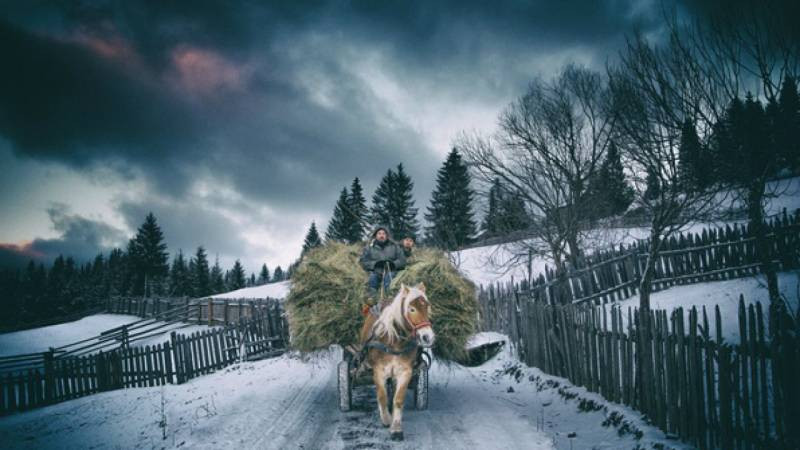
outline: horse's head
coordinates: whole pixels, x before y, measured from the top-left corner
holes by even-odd
[[[416,337],[418,345],[427,348],[434,346],[435,335],[430,321],[431,305],[425,293],[426,289],[424,283],[420,282],[417,286],[411,286],[401,285],[400,295],[402,296],[402,310],[406,325],[411,331],[412,336]]]

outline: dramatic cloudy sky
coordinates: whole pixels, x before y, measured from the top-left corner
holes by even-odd
[[[548,77],[569,61],[599,68],[620,49],[625,34],[637,26],[649,33],[660,29],[660,1],[464,1],[440,2],[326,1],[296,2],[208,1],[175,2],[29,0],[3,3],[0,23],[0,264],[14,264],[32,257],[48,262],[61,252],[82,260],[126,243],[151,210],[163,228],[170,251],[192,252],[201,243],[227,267],[238,257],[251,272],[263,263],[286,266],[298,255],[307,226],[314,220],[324,230],[339,190],[359,176],[369,197],[385,170],[402,162],[414,180],[417,206],[425,210],[437,170],[459,130],[492,130],[499,110],[522,93],[533,76]]]

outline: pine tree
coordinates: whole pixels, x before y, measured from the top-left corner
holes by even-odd
[[[258,280],[258,284],[261,285],[269,283],[270,279],[270,276],[269,271],[266,265],[267,264],[263,264],[260,272]]]
[[[351,224],[349,216],[349,198],[347,188],[343,188],[335,206],[333,214],[326,231],[326,240],[333,240],[345,242],[348,242],[348,237],[350,233]]]
[[[322,242],[318,233],[316,226],[313,221],[305,237],[304,242],[302,249],[301,255],[303,255],[311,249],[322,245]]]
[[[598,217],[604,217],[623,213],[633,201],[635,193],[632,187],[627,183],[619,152],[616,144],[612,141],[609,146],[606,156],[594,180],[594,187],[590,186],[589,192],[597,206],[603,214]]]
[[[190,282],[190,275],[182,250],[179,250],[177,254],[173,259],[172,266],[170,270],[170,280],[169,284],[170,288],[170,292],[172,296],[192,296],[192,288]]]
[[[368,211],[365,198],[363,194],[363,189],[357,176],[353,181],[351,185],[349,200],[349,208],[348,212],[350,215],[350,227],[348,235],[348,242],[353,243],[359,242],[363,240],[368,226]]]
[[[430,224],[426,229],[426,240],[442,248],[449,250],[454,250],[470,242],[476,233],[472,207],[472,203],[474,194],[470,186],[470,177],[466,166],[456,148],[453,148],[443,165],[437,173],[437,184],[432,196],[425,218]]]
[[[212,293],[220,293],[225,292],[226,286],[224,275],[220,266],[218,256],[215,258],[215,263],[210,272],[210,281],[211,285]]]
[[[256,278],[255,274],[251,272],[251,276],[249,277],[247,285],[251,287],[256,285]]]
[[[487,236],[496,236],[499,232],[498,222],[500,211],[500,193],[501,187],[499,178],[495,178],[493,181],[488,193],[488,208],[484,218],[481,228]]]
[[[372,205],[370,209],[369,219],[373,229],[379,226],[386,226],[392,231],[392,221],[391,199],[395,196],[396,188],[396,176],[390,168],[381,180],[372,197]]]
[[[645,182],[646,184],[646,188],[643,196],[646,200],[653,201],[658,200],[661,196],[661,188],[662,188],[659,175],[656,168],[648,167],[647,170],[647,174]]]
[[[136,235],[129,246],[129,255],[132,260],[132,265],[135,272],[134,278],[136,283],[133,287],[133,294],[138,295],[143,294],[148,296],[152,293],[160,293],[161,286],[168,273],[168,254],[166,250],[167,246],[164,242],[163,234],[151,211],[147,216],[144,223],[140,226]]]
[[[284,280],[284,274],[282,269],[281,266],[277,266],[274,271],[273,273],[273,277],[272,281],[275,282],[279,282]]]
[[[237,258],[230,273],[230,290],[236,290],[245,287],[245,272],[243,266]]]
[[[784,78],[779,95],[778,106],[778,118],[774,132],[776,149],[782,157],[785,166],[788,166],[796,171],[800,171],[800,97],[798,94],[798,88],[796,80],[791,75]]]
[[[194,262],[192,279],[193,285],[193,292],[196,297],[204,297],[212,294],[211,278],[209,271],[209,263],[205,249],[201,246],[199,246],[194,256],[193,261]]]
[[[395,176],[395,194],[390,202],[390,205],[394,222],[390,224],[390,230],[394,239],[400,239],[409,236],[416,239],[419,229],[419,224],[417,218],[418,209],[414,207],[413,192],[413,183],[410,177],[405,172],[402,164],[398,164]]]
[[[705,184],[701,177],[704,169],[700,166],[701,162],[702,147],[695,128],[694,122],[690,119],[686,119],[683,124],[681,131],[681,138],[679,146],[679,179],[683,190],[689,192],[703,189]]]

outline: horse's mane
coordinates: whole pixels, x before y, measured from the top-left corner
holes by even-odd
[[[403,291],[402,287],[390,304],[384,308],[373,326],[375,336],[379,338],[386,336],[390,344],[400,339],[400,329],[403,325],[405,321],[403,313]],[[408,296],[415,292],[419,295],[425,295],[422,291],[414,287],[408,287]]]

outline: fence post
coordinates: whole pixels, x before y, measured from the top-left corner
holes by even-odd
[[[179,350],[177,340],[177,335],[175,331],[170,332],[170,347],[174,370],[175,376],[175,382],[178,384],[182,384],[184,380],[183,379],[183,368],[182,361],[179,354]]]
[[[208,299],[208,324],[209,326],[213,325],[213,300],[210,296]]]
[[[45,388],[45,404],[53,403],[55,398],[55,381],[53,361],[54,355],[54,348],[50,347],[48,351],[44,353],[44,366]]]

